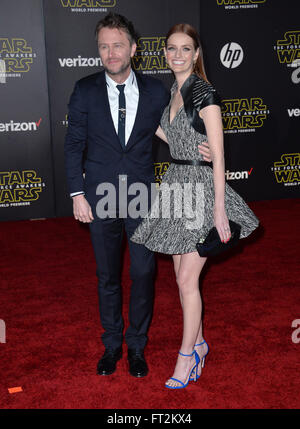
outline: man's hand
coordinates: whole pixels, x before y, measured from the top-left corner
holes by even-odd
[[[207,142],[202,142],[202,143],[198,145],[198,149],[201,154],[203,155],[204,160],[210,162],[212,161],[210,151],[209,146]]]
[[[73,197],[73,208],[74,218],[84,223],[91,223],[94,219],[93,217],[91,208],[88,202],[83,194],[81,194]]]

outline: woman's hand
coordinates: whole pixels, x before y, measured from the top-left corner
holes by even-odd
[[[203,159],[208,162],[210,162],[212,161],[211,154],[209,146],[207,142],[202,142],[202,143],[198,145],[198,147],[199,153],[203,155]]]
[[[214,210],[214,223],[219,235],[221,241],[224,243],[228,242],[231,236],[231,233],[228,218],[227,216],[224,208],[219,208],[215,207]]]

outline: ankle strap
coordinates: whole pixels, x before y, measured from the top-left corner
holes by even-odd
[[[179,354],[182,356],[189,357],[194,355],[195,353],[195,351],[192,352],[192,354],[183,354],[183,353],[179,351]]]
[[[199,346],[206,343],[205,339],[204,341],[198,344],[195,344],[195,346]]]

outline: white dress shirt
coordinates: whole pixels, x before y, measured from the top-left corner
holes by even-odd
[[[124,92],[125,96],[126,104],[125,134],[125,145],[128,141],[133,128],[137,111],[139,96],[139,92],[135,74],[131,69],[129,77],[121,84],[125,84]],[[116,132],[118,135],[119,107],[119,90],[115,87],[119,84],[112,79],[105,73],[109,101],[111,114]]]
[[[125,84],[124,92],[125,96],[126,107],[125,130],[125,146],[128,141],[133,128],[136,116],[139,98],[139,92],[135,74],[131,69],[129,77],[121,84]],[[115,87],[119,84],[112,79],[105,73],[109,103],[110,107],[111,114],[116,132],[118,135],[119,107],[119,90]],[[70,194],[71,197],[84,193],[83,191]]]

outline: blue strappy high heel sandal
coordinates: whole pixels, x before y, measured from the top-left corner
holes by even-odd
[[[187,355],[180,352],[179,353],[181,356],[188,357],[195,355],[195,364],[192,368],[188,377],[186,385],[180,380],[173,377],[172,377],[168,380],[173,380],[181,384],[181,386],[170,386],[166,384],[165,385],[166,388],[175,389],[180,389],[184,388],[188,385],[189,381],[194,379],[194,381],[196,381],[198,364],[200,363],[200,359],[196,351],[194,350],[192,354],[189,354]],[[192,375],[194,371],[195,376],[193,379]],[[195,372],[196,370],[196,374]]]
[[[197,345],[196,343],[194,347],[204,345],[202,344],[206,344],[207,346],[207,351],[205,355],[200,359],[199,355],[198,354],[199,359],[199,363],[200,363],[202,368],[204,368],[205,364],[205,358],[209,351],[209,347],[205,340],[204,341],[198,344]],[[196,368],[196,379],[195,381],[199,379],[200,377],[200,375],[198,375],[197,370]],[[194,374],[195,373],[191,374],[194,375]]]

